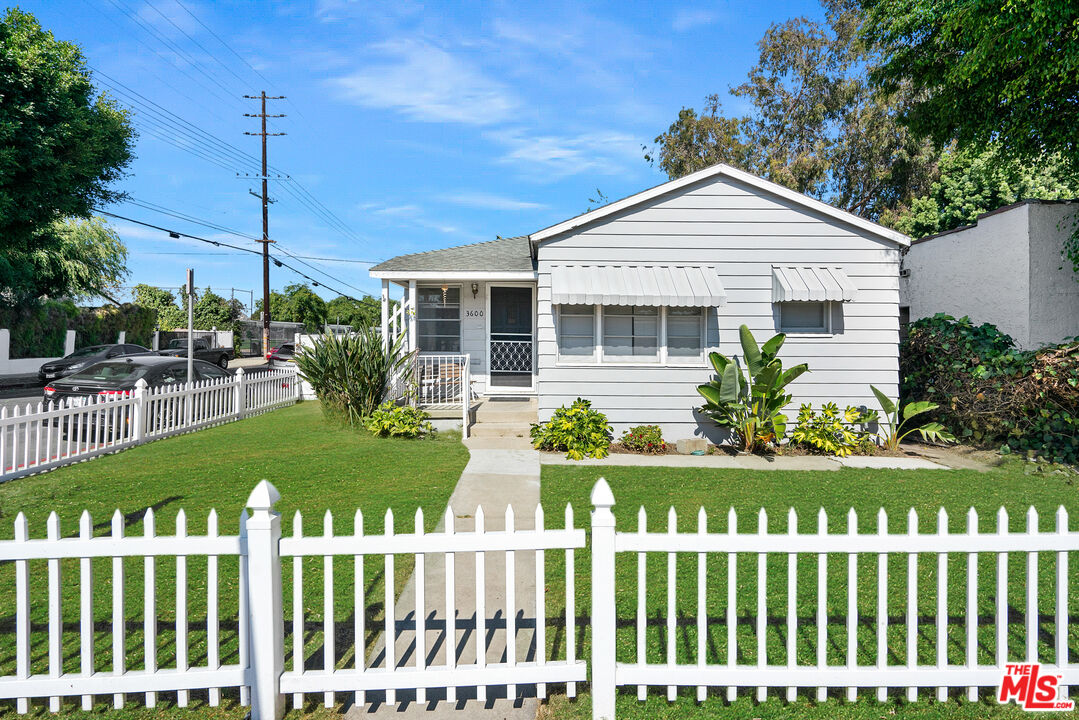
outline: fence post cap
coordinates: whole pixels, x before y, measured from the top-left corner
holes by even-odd
[[[605,478],[600,477],[592,489],[591,498],[591,502],[594,507],[601,508],[611,508],[615,503],[615,499],[611,490]]]
[[[235,376],[240,377],[244,375],[245,371],[243,367],[242,366],[237,368],[235,372]]]
[[[273,506],[281,497],[279,492],[272,483],[263,478],[253,490],[247,501],[246,506],[254,511],[271,511]]]
[[[144,390],[148,388],[148,383],[144,378],[140,378],[136,381],[135,386],[137,390]]]

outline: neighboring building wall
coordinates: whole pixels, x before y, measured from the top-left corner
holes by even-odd
[[[541,419],[549,418],[553,410],[579,396],[592,400],[595,408],[607,414],[618,433],[635,424],[660,424],[669,441],[704,434],[716,439],[721,436],[714,424],[692,412],[702,401],[695,388],[713,375],[707,362],[692,367],[559,364],[551,299],[552,266],[592,263],[695,263],[718,266],[729,303],[710,313],[708,342],[726,355],[741,355],[737,328],[745,322],[761,342],[778,331],[772,301],[772,268],[773,264],[839,265],[859,289],[856,301],[841,304],[832,336],[789,336],[780,356],[786,366],[808,361],[811,371],[789,386],[795,397],[787,412],[793,422],[800,402],[818,406],[826,402],[879,407],[868,386],[873,383],[894,399],[898,393],[898,246],[782,199],[724,178],[710,180],[656,199],[647,204],[541,244],[538,251],[539,411]]]
[[[1029,280],[1030,294],[1028,347],[1034,348],[1062,342],[1065,338],[1079,336],[1079,277],[1073,269],[1070,261],[1062,257],[1063,242],[1072,232],[1079,217],[1079,202],[1067,203],[1038,203],[1029,205],[1030,241]]]
[[[1020,345],[1026,346],[1030,337],[1028,288],[1026,280],[1029,270],[1028,235],[1028,204],[1013,209],[981,218],[975,226],[912,243],[903,260],[903,269],[910,272],[903,280],[903,304],[910,307],[910,321],[943,313],[957,317],[969,316],[974,323],[991,323],[1014,338]]]

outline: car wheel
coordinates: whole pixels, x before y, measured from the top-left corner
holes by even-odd
[[[218,366],[222,369],[228,369],[229,360],[226,355],[222,355],[218,362]]]

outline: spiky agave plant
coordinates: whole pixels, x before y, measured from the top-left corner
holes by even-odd
[[[350,425],[360,425],[386,400],[393,380],[401,376],[410,376],[415,354],[403,352],[403,334],[387,350],[383,350],[381,334],[372,328],[362,327],[351,334],[339,336],[329,333],[316,337],[311,345],[302,348],[296,355],[295,360],[300,376],[311,384],[326,414],[330,417]]]

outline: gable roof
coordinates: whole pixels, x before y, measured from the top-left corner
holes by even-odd
[[[401,271],[418,272],[461,272],[466,271],[501,272],[533,272],[535,267],[529,251],[528,237],[518,236],[472,244],[397,256],[376,265],[370,269],[372,276],[377,277],[382,273]]]
[[[910,239],[905,235],[780,185],[724,164],[718,164],[659,185],[574,217],[531,234],[529,238],[533,252],[539,243],[598,220],[707,179],[724,176],[848,224],[901,246],[910,245]]]

